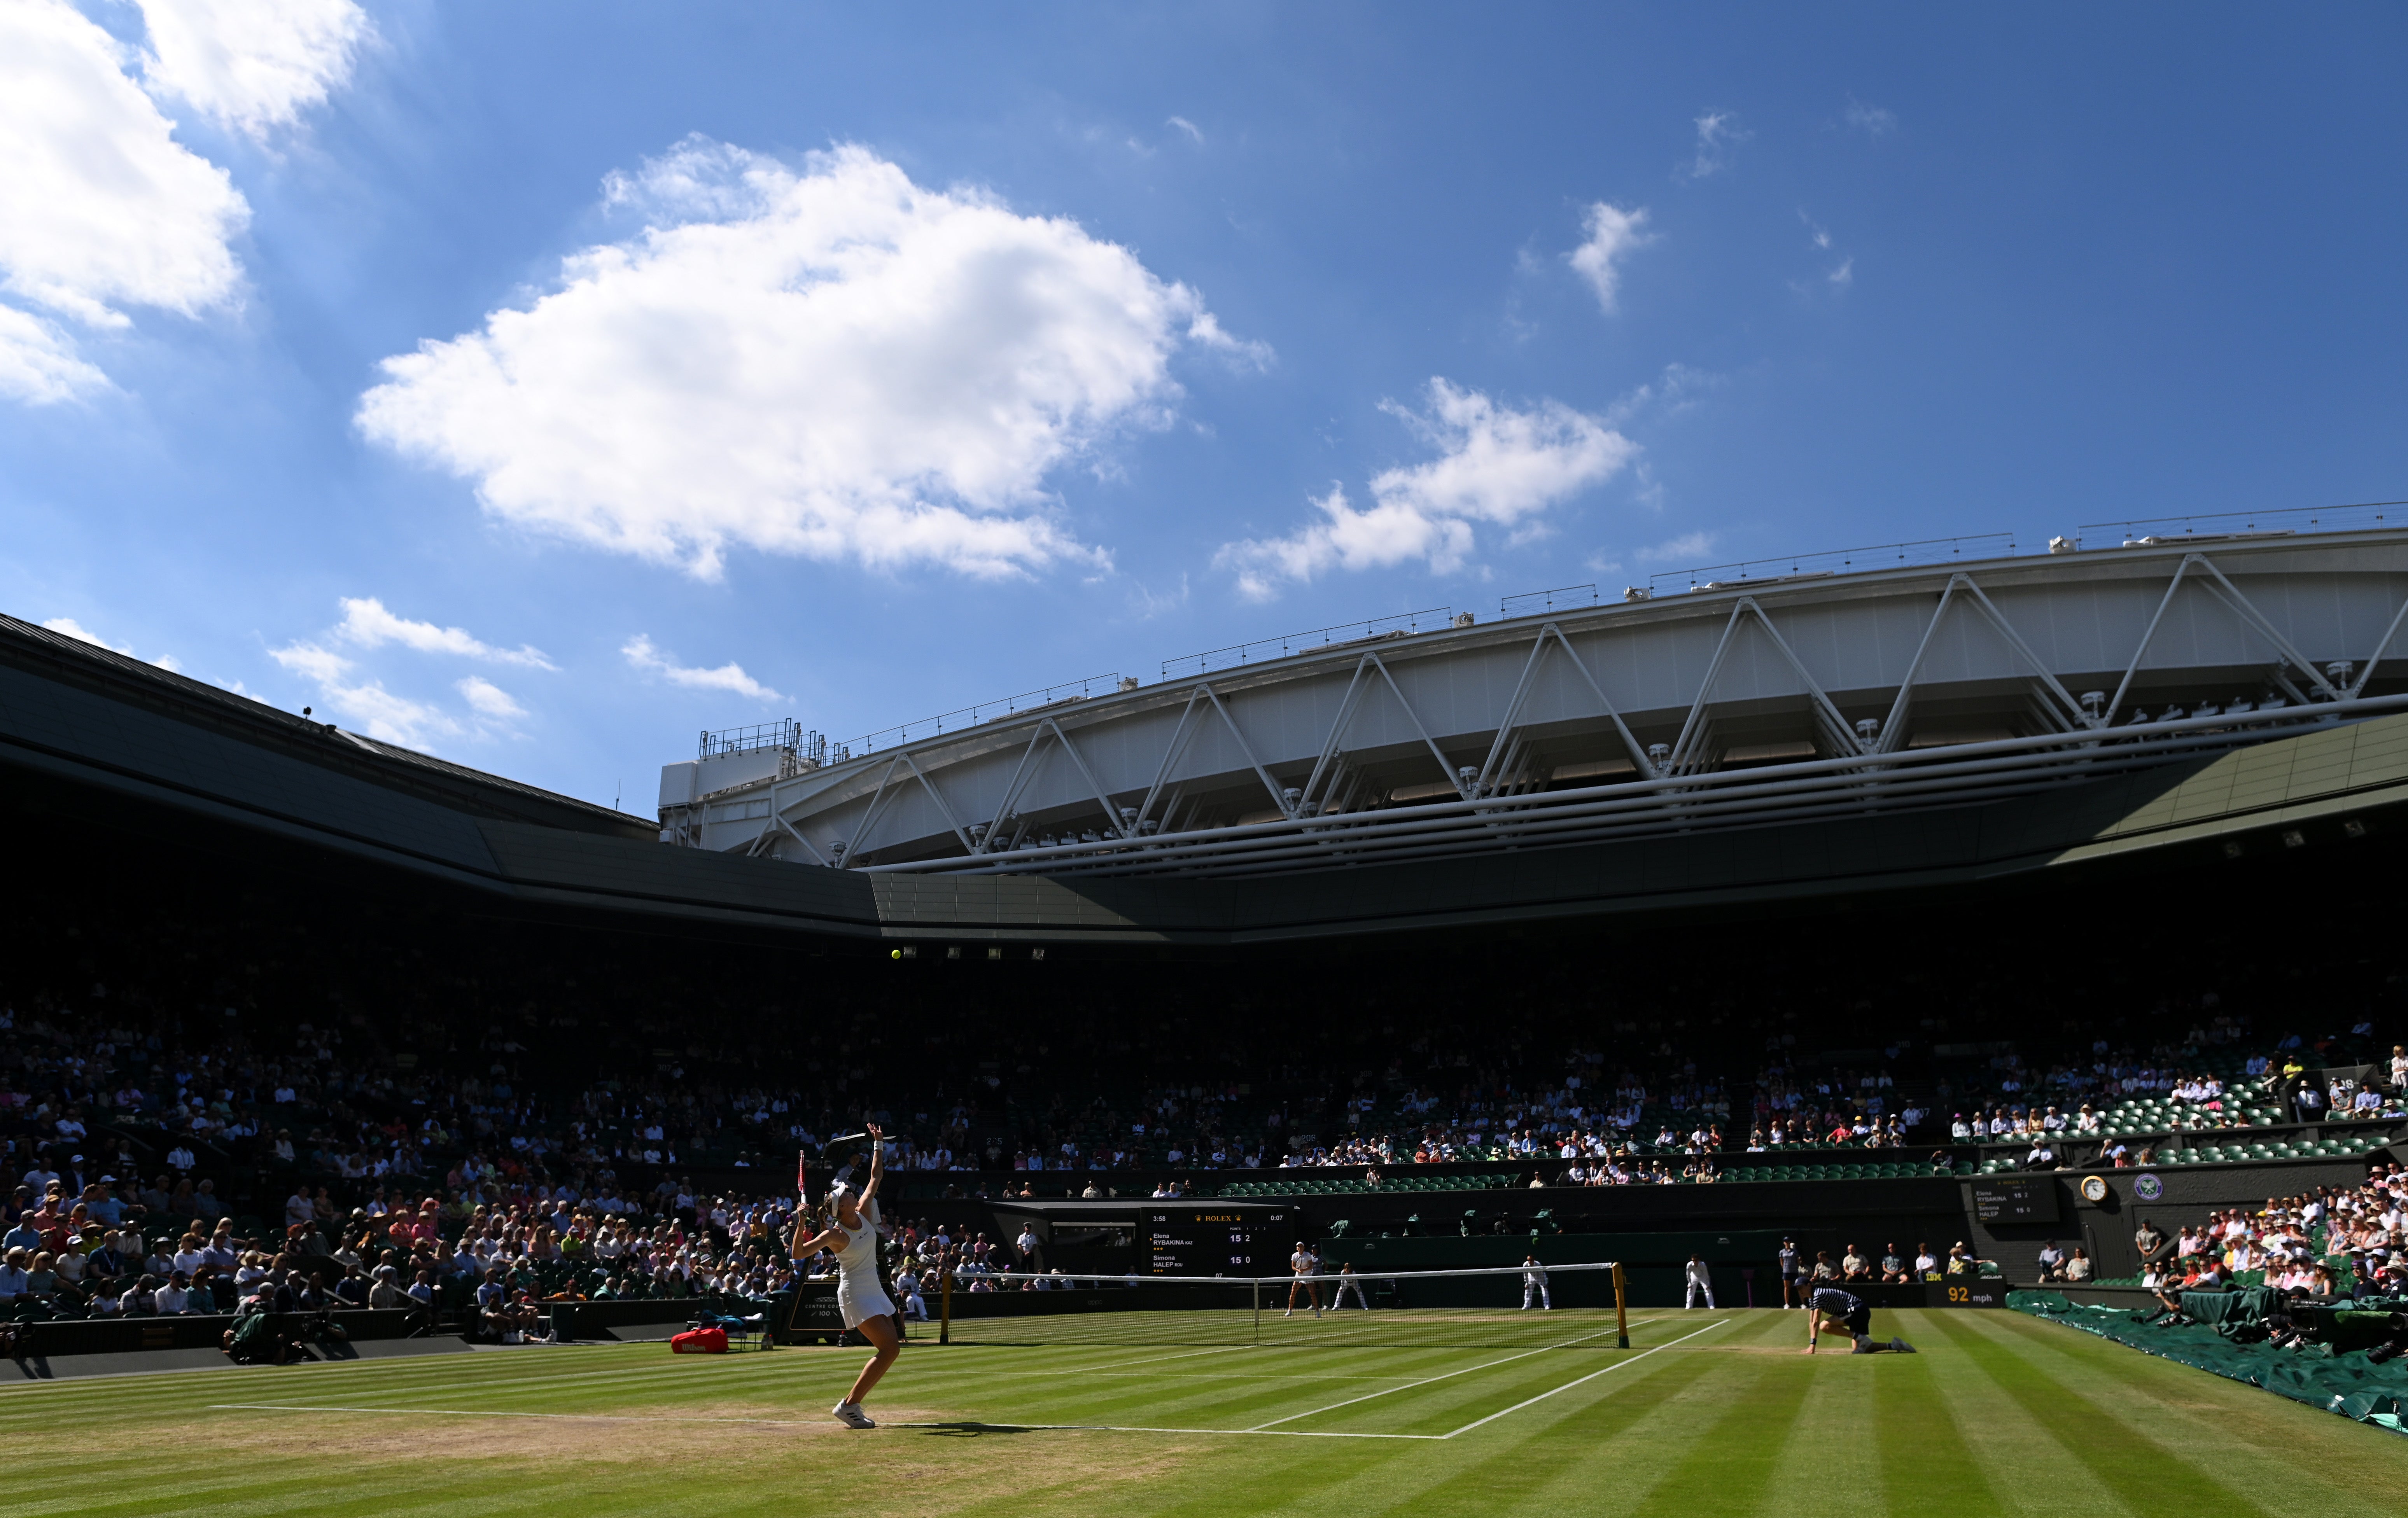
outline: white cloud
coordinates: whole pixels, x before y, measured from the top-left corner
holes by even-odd
[[[524,709],[509,695],[481,677],[470,676],[458,680],[455,685],[473,710],[482,716],[501,720],[516,719],[526,715]]]
[[[565,258],[559,288],[525,307],[491,312],[481,329],[385,360],[386,381],[364,395],[358,422],[368,437],[473,480],[484,508],[505,521],[715,577],[730,545],[883,566],[929,562],[979,577],[1018,575],[1055,562],[1108,563],[1056,522],[1040,489],[1049,472],[1127,427],[1164,425],[1179,394],[1168,364],[1182,341],[1254,357],[1212,322],[1199,297],[1066,219],[1023,216],[977,189],[928,190],[859,146],[810,155],[803,169],[698,136],[605,187],[609,206],[645,217],[641,234]]]
[[[81,626],[75,618],[60,617],[46,621],[41,624],[47,629],[128,656],[133,656],[133,649],[110,644],[103,638]]]
[[[1673,561],[1693,562],[1713,553],[1716,537],[1712,531],[1698,530],[1636,551],[1633,556],[1642,563],[1662,563]]]
[[[1849,127],[1863,131],[1869,136],[1877,137],[1895,126],[1898,119],[1890,110],[1856,100],[1851,95],[1842,118]]]
[[[659,651],[647,635],[638,635],[622,647],[622,653],[633,667],[664,677],[672,683],[691,688],[725,690],[762,702],[784,702],[784,696],[753,679],[736,662],[710,668],[682,666],[676,664],[673,656]]]
[[[1194,144],[1200,146],[1204,141],[1204,136],[1197,125],[1183,117],[1175,115],[1168,118],[1166,124],[1185,134]]]
[[[143,60],[143,75],[154,93],[183,101],[229,128],[257,137],[293,121],[348,81],[359,50],[374,33],[367,17],[352,0],[139,0],[150,43]]]
[[[1632,251],[1654,239],[1642,230],[1649,215],[1644,207],[1627,210],[1602,201],[1592,205],[1585,214],[1586,240],[1567,256],[1572,267],[1590,283],[1605,314],[1616,311],[1619,273],[1616,262]]]
[[[1694,119],[1697,139],[1693,159],[1680,172],[1688,179],[1703,179],[1729,167],[1731,149],[1752,137],[1752,133],[1740,125],[1735,112],[1713,110]]]
[[[354,663],[319,644],[300,640],[269,651],[270,656],[287,669],[309,681],[316,690],[315,705],[352,722],[372,738],[411,748],[426,748],[432,737],[457,735],[461,725],[437,708],[393,695],[377,680],[345,683]],[[311,716],[322,719],[323,714],[313,710]]]
[[[99,369],[78,356],[73,340],[50,322],[11,307],[0,305],[0,396],[37,405],[65,401],[84,393],[108,387],[107,378]]]
[[[351,661],[320,645],[304,640],[298,640],[292,644],[270,651],[270,656],[285,667],[321,685],[329,685],[338,681],[354,666]]]
[[[355,677],[360,662],[329,643],[366,652],[395,645],[420,652],[552,671],[557,666],[531,646],[509,651],[486,644],[463,629],[401,618],[386,609],[380,598],[342,598],[343,620],[319,639],[299,639],[269,651],[271,658],[315,687],[319,705],[358,725],[368,737],[423,750],[444,738],[487,738],[526,711],[512,696],[481,677],[470,676],[453,682],[469,710],[465,718],[436,704],[394,694],[379,679]]]
[[[327,711],[349,722],[369,737],[408,748],[426,750],[438,739],[465,736],[466,725],[438,706],[394,695],[378,680],[350,680],[353,662],[315,643],[302,640],[268,652],[280,665],[308,680],[316,688],[317,719],[323,720]]]
[[[1440,456],[1422,464],[1383,471],[1370,480],[1371,506],[1357,509],[1339,484],[1312,503],[1321,518],[1287,537],[1228,543],[1216,555],[1215,566],[1235,570],[1241,594],[1253,598],[1269,597],[1282,580],[1306,581],[1333,569],[1360,570],[1423,559],[1435,573],[1457,569],[1475,548],[1476,523],[1506,527],[1526,539],[1539,528],[1537,514],[1620,471],[1640,450],[1606,421],[1549,400],[1520,410],[1434,378],[1427,388],[1427,411],[1418,413],[1391,401],[1383,406],[1438,448]]]
[[[140,658],[131,647],[111,644],[98,635],[87,629],[72,617],[57,617],[41,623],[45,628],[128,657]],[[163,655],[148,662],[162,669],[175,673],[182,672],[180,662],[172,655]]]
[[[1828,252],[1834,251],[1834,240],[1829,232],[1801,210],[1799,217],[1809,232],[1811,244],[1816,251]],[[1845,288],[1853,282],[1853,254],[1844,254],[1838,264],[1826,271],[1824,277],[1826,282],[1831,287]],[[1811,287],[1804,280],[1791,280],[1791,287],[1801,294],[1809,294]]]
[[[379,598],[342,598],[344,620],[336,634],[346,641],[370,650],[394,642],[420,652],[447,653],[486,661],[550,670],[557,668],[540,651],[523,645],[515,650],[495,648],[477,639],[466,630],[401,618],[388,610]]]
[[[96,329],[122,329],[130,323],[122,307],[147,306],[191,316],[237,300],[240,270],[228,242],[248,222],[249,208],[222,170],[172,140],[172,124],[124,71],[124,52],[109,36],[64,0],[10,0],[0,6],[0,293]],[[21,309],[0,308],[0,392],[36,403],[55,401],[106,383],[64,331]]]
[[[318,699],[336,714],[354,723],[370,738],[411,749],[430,752],[440,739],[466,736],[466,725],[437,706],[394,695],[375,680],[360,685],[322,687]]]
[[[1237,364],[1260,370],[1268,368],[1276,356],[1268,344],[1258,341],[1236,338],[1221,327],[1216,318],[1209,311],[1199,309],[1187,326],[1186,337],[1198,345],[1218,351]]]

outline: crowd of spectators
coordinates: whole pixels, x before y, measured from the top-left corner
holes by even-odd
[[[285,1203],[280,1226],[255,1220],[184,1221],[119,1201],[111,1180],[96,1179],[70,1204],[59,1181],[14,1188],[0,1241],[0,1314],[19,1323],[64,1318],[223,1313],[245,1309],[301,1313],[345,1308],[411,1309],[481,1323],[497,1340],[529,1333],[546,1302],[769,1296],[792,1278],[783,1245],[792,1204],[666,1194],[580,1196],[573,1186],[459,1188],[412,1203],[373,1198],[345,1213],[327,1208],[323,1190],[296,1189]]]
[[[2366,1182],[2355,1187],[2322,1187],[2267,1201],[2262,1208],[2214,1209],[2201,1223],[2181,1224],[2171,1236],[2144,1218],[2134,1238],[2143,1268],[2136,1283],[2157,1293],[2171,1311],[2179,1311],[2181,1292],[2261,1285],[2287,1296],[2324,1301],[2351,1297],[2408,1296],[2408,1173],[2395,1161],[2372,1166]]]
[[[1330,1166],[1370,1174],[1446,1163],[1578,1186],[1706,1182],[1784,1151],[1984,1142],[2097,1148],[2109,1104],[2146,1093],[2177,1099],[2176,1124],[2220,1120],[2236,1080],[2277,1089],[2302,1112],[2398,1115],[2408,1056],[2351,1089],[2304,1082],[2303,1072],[2358,1057],[2400,986],[2378,967],[2338,973],[2323,995],[2362,1020],[2346,1034],[2300,1027],[2286,985],[2212,962],[2190,991],[2104,979],[2057,1023],[2031,1016],[2004,971],[1940,981],[1911,964],[1840,1005],[1816,989],[1843,978],[1804,932],[1765,950],[1796,973],[1740,980],[1680,963],[1621,974],[1609,995],[1577,952],[1464,954],[1370,975],[1359,966],[1212,967],[847,962],[734,952],[710,965],[566,929],[485,924],[408,900],[320,902],[261,882],[139,897],[100,876],[31,898],[12,923],[0,995],[0,1147],[15,1253],[0,1266],[0,1311],[167,1312],[246,1299],[268,1278],[297,1301],[424,1296],[451,1310],[472,1299],[504,1326],[542,1298],[753,1292],[778,1280],[773,1203],[796,1151],[823,1165],[829,1138],[878,1120],[891,1132],[890,1197],[1213,1195],[1222,1170]]]

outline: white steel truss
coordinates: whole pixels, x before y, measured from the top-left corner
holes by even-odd
[[[1539,623],[1477,766],[1455,765],[1380,652],[1361,652],[1300,784],[1283,784],[1273,766],[1306,764],[1305,755],[1266,759],[1214,680],[1190,685],[1147,783],[1108,784],[1057,714],[1039,717],[987,821],[967,822],[939,785],[942,742],[896,752],[866,792],[791,780],[768,786],[770,816],[747,851],[770,853],[789,840],[814,862],[879,872],[1257,873],[1780,822],[1837,813],[1965,805],[2258,742],[2312,725],[2401,710],[2408,696],[2366,697],[2365,687],[2408,623],[2404,598],[2359,668],[2339,660],[2320,670],[2205,551],[2177,560],[2108,696],[2075,696],[1971,571],[1953,572],[1939,591],[1882,718],[1851,722],[1755,594],[1735,597],[1670,744],[1648,749],[1556,618]],[[2125,709],[2186,582],[2228,610],[2275,656],[2265,677],[2282,695],[2240,712],[2137,722]],[[2044,733],[1911,751],[1906,747],[1937,641],[1950,615],[1972,618],[1998,637],[2025,678]],[[1818,740],[1817,758],[1724,771],[1712,736],[1718,688],[1743,637],[1763,636],[1801,691]],[[1596,709],[1588,733],[1627,754],[1636,780],[1542,792],[1524,768],[1529,705],[1551,661],[1567,661]],[[1356,810],[1350,738],[1383,687],[1453,797]],[[1275,821],[1175,830],[1187,785],[1181,766],[1216,715],[1238,758],[1269,799]],[[1040,845],[1017,809],[1057,748],[1105,820],[1087,838]],[[961,852],[939,858],[875,864],[880,824],[913,780]],[[810,816],[859,801],[843,841],[812,842]],[[698,809],[677,818],[676,837],[696,835]],[[1562,736],[1567,719],[1555,714],[1548,732]]]

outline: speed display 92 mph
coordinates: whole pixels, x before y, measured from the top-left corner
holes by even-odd
[[[1261,1276],[1283,1273],[1295,1244],[1294,1224],[1286,1208],[1243,1207],[1201,1205],[1182,1207],[1153,1206],[1146,1209],[1146,1269],[1154,1276]]]

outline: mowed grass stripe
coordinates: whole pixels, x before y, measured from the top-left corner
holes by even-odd
[[[2393,1484],[2408,1478],[2408,1445],[2391,1436],[2244,1384],[2020,1313],[1971,1314],[1967,1325],[1995,1341],[2012,1345],[2044,1376],[2097,1401],[2114,1401],[2158,1444],[2258,1497],[2289,1487],[2303,1456],[2356,1463],[2386,1470]],[[2396,1513],[2397,1505],[2345,1486],[2331,1512]]]
[[[1074,1373],[1022,1378],[1008,1399],[965,1398],[964,1403],[988,1421],[1242,1429],[1272,1425],[1311,1430],[1445,1432],[1460,1424],[1448,1411],[1463,1406],[1461,1397],[1431,1397],[1422,1387],[1398,1394],[1413,1412],[1438,1407],[1427,1418],[1435,1428],[1403,1428],[1393,1416],[1352,1421],[1333,1405],[1367,1396],[1359,1387],[1342,1386],[1337,1396],[1326,1383],[1215,1379],[1187,1384],[1187,1395],[1166,1395],[1161,1386],[1082,1383]],[[1497,1387],[1525,1384],[1499,1381],[1492,1366],[1533,1366],[1541,1386],[1561,1383],[1574,1365],[1584,1372],[1620,1358],[1621,1352],[1511,1350],[1466,1362],[1469,1350],[1342,1352],[1347,1367],[1376,1363],[1411,1372],[1398,1384],[1444,1377],[1437,1386],[1471,1385],[1464,1396],[1481,1400],[1483,1412],[1519,1397],[1498,1395]],[[1253,1363],[1280,1365],[1283,1374],[1297,1374],[1286,1351],[1276,1357],[1254,1358]],[[1385,1396],[1357,1405],[1378,1411]]]
[[[1310,1370],[1283,1355],[1274,1361],[1256,1354],[1211,1359],[1212,1376],[1184,1379],[1185,1362],[1163,1366],[1158,1381],[1137,1378],[1096,1382],[1084,1378],[1085,1366],[1056,1366],[1046,1350],[1021,1352],[1017,1374],[1003,1379],[985,1374],[966,1382],[939,1373],[926,1379],[905,1379],[909,1372],[936,1363],[926,1360],[894,1371],[890,1397],[945,1401],[994,1422],[1050,1422],[1163,1426],[1241,1427],[1335,1400],[1330,1383],[1311,1379]],[[1242,1375],[1245,1366],[1279,1365],[1282,1380],[1251,1379]],[[1414,1355],[1410,1368],[1421,1374],[1457,1356]]]
[[[1905,1495],[1926,1495],[1955,1518],[1993,1518],[2005,1513],[1985,1467],[1967,1440],[1955,1405],[1941,1393],[1941,1377],[1928,1354],[1922,1353],[1885,1361],[1874,1382],[1872,1427],[1891,1507],[1900,1507]],[[1922,1350],[1929,1349],[1930,1325],[1909,1318],[1900,1331]],[[2013,1469],[2000,1472],[2013,1481]]]
[[[1559,1367],[1566,1364],[1570,1343],[1517,1350],[1428,1374],[1396,1387],[1364,1392],[1321,1408],[1312,1414],[1293,1415],[1299,1418],[1339,1413],[1349,1408],[1366,1405],[1376,1399],[1398,1398],[1399,1404],[1423,1405],[1429,1399],[1418,1396],[1425,1388],[1453,1380],[1486,1380],[1508,1366],[1526,1364],[1535,1368]],[[1589,1355],[1570,1355],[1571,1362],[1586,1361]],[[1602,1338],[1613,1332],[1610,1328],[1594,1337]],[[1560,1372],[1549,1378],[1560,1381]],[[1617,1357],[1625,1352],[1612,1352]]]
[[[1588,1487],[1599,1475],[1593,1467],[1622,1446],[1630,1426],[1656,1415],[1662,1404],[1652,1396],[1627,1402],[1608,1402],[1584,1424],[1577,1439],[1556,1439],[1547,1428],[1477,1443],[1349,1443],[1342,1480],[1318,1480],[1291,1497],[1287,1494],[1246,1510],[1325,1518],[1331,1513],[1426,1513],[1430,1511],[1519,1511],[1527,1489],[1575,1472],[1576,1483]],[[1667,1391],[1707,1369],[1660,1356],[1629,1372]],[[1182,1518],[1231,1510],[1204,1501],[1187,1501],[1172,1511]],[[1595,1511],[1584,1500],[1571,1511]]]
[[[1255,1513],[1292,1512],[1324,1518],[1333,1511],[1354,1511],[1333,1497],[1371,1473],[1392,1468],[1398,1446],[1379,1441],[1250,1439],[1246,1511]],[[1231,1493],[1208,1481],[1197,1482],[1187,1494],[1166,1492],[1161,1505],[1147,1511],[1156,1518],[1221,1518],[1232,1511]]]
[[[1936,1352],[1932,1364],[1940,1387],[1967,1444],[1990,1475],[1992,1487],[2006,1511],[2037,1518],[2062,1518],[2064,1487],[2017,1478],[2034,1470],[2059,1471],[2073,1479],[2076,1466],[2056,1427],[2031,1416],[2020,1404],[2003,1395],[1988,1375],[1959,1349],[1942,1325],[1945,1319],[1968,1333],[1984,1334],[1986,1325],[2009,1315],[1984,1310],[1931,1310],[1924,1347]],[[2153,1518],[2163,1510],[2153,1502],[2134,1503],[2101,1486],[2084,1485],[2088,1510],[2102,1514]],[[2129,1403],[2146,1400],[2137,1381],[2110,1379],[2102,1383],[2108,1394]],[[2216,1428],[2211,1409],[2180,1414],[2177,1423]],[[2003,1340],[2004,1353],[2031,1358],[2036,1348],[2017,1336]]]
[[[1556,1415],[1489,1425],[1502,1432],[1484,1439],[1396,1447],[1398,1452],[1351,1484],[1340,1511],[1404,1515],[1440,1511],[1540,1511],[1538,1493],[1570,1488],[1581,1494],[1565,1511],[1594,1513],[1632,1463],[1678,1445],[1696,1425],[1671,1411],[1690,1385],[1714,1373],[1717,1365],[1707,1357],[1684,1358],[1674,1353],[1654,1356],[1567,1396],[1568,1405]]]
[[[1648,1346],[1641,1345],[1630,1352],[1615,1351],[1602,1356],[1585,1353],[1545,1353],[1510,1360],[1496,1357],[1467,1368],[1467,1374],[1413,1387],[1400,1395],[1331,1411],[1291,1426],[1325,1429],[1437,1436],[1451,1435],[1485,1417],[1541,1394],[1555,1390],[1597,1371],[1612,1369],[1614,1375],[1627,1374],[1622,1368],[1646,1356]]]
[[[2132,1425],[2126,1407],[2109,1407],[2042,1371],[2026,1351],[2037,1346],[2008,1341],[1946,1312],[1931,1319],[1950,1346],[2037,1424],[2049,1431],[2068,1456],[2088,1469],[2098,1483],[2133,1510],[2263,1513],[2267,1510]]]
[[[1699,1369],[1689,1420],[1678,1434],[1678,1457],[1659,1471],[1645,1491],[1652,1510],[1669,1505],[1698,1513],[1749,1513],[1756,1511],[1787,1454],[1788,1437],[1804,1405],[1811,1379],[1764,1354],[1746,1353],[1760,1349],[1765,1331],[1751,1325],[1748,1333],[1718,1342],[1723,1353],[1702,1353],[1694,1358]]]

